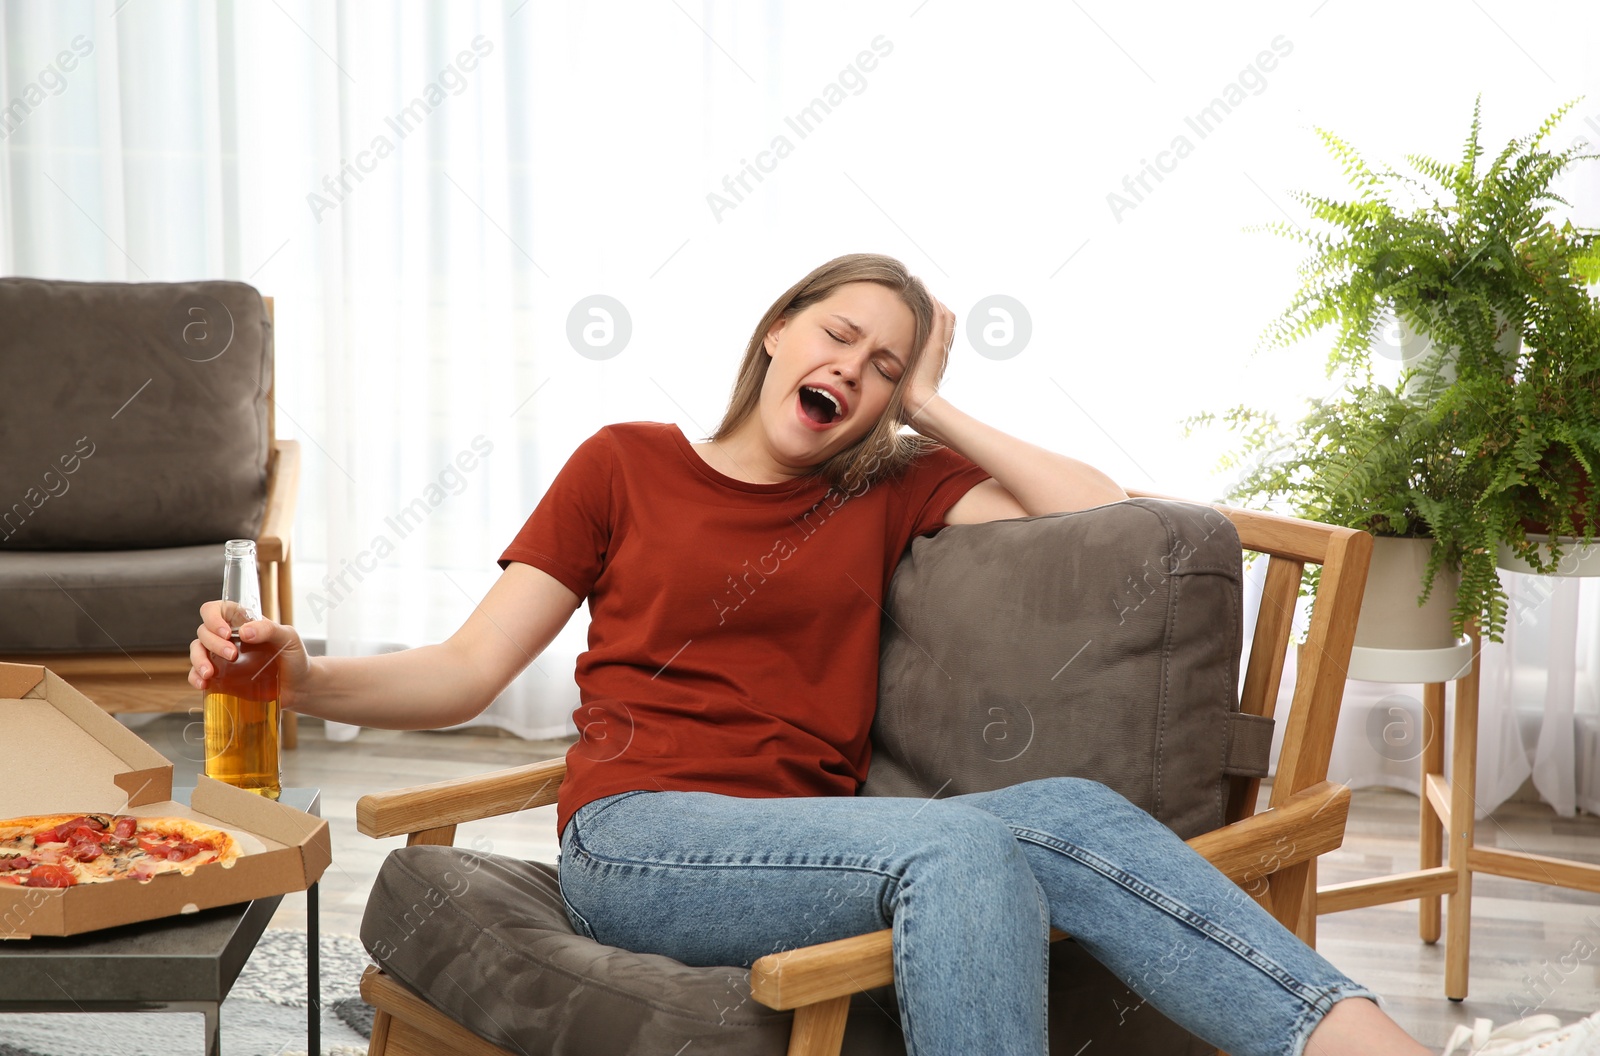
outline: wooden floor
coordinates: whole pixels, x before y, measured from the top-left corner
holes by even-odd
[[[1501,1023],[1536,1010],[1571,1022],[1600,1008],[1600,896],[1480,875],[1475,881],[1471,995],[1459,1005],[1443,998],[1444,946],[1423,944],[1418,938],[1415,901],[1320,917],[1318,949],[1344,972],[1380,993],[1390,1014],[1423,1043],[1439,1051],[1453,1025],[1485,1016]],[[401,840],[373,841],[354,828],[354,802],[367,792],[513,766],[563,754],[567,742],[530,742],[489,732],[407,733],[366,730],[354,742],[327,742],[320,722],[302,719],[300,749],[285,754],[285,784],[322,788],[322,811],[331,826],[335,862],[321,884],[321,923],[325,932],[357,935],[365,899],[382,858]],[[1344,847],[1322,859],[1322,884],[1416,868],[1417,797],[1397,790],[1356,790]],[[1600,817],[1559,818],[1544,804],[1513,800],[1478,825],[1479,843],[1600,863]],[[557,850],[553,807],[464,828],[458,840],[484,851],[553,862]],[[181,741],[188,716],[162,716],[138,731],[158,749],[192,775],[194,764],[180,761],[195,753]],[[304,922],[304,898],[288,897],[273,926],[300,928]]]

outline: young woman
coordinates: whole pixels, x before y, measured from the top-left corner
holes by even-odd
[[[725,418],[708,442],[690,443],[675,426],[639,422],[605,427],[578,448],[499,561],[504,573],[460,630],[444,643],[375,657],[309,659],[294,629],[263,620],[243,625],[240,637],[281,647],[285,705],[308,714],[366,726],[417,730],[452,725],[478,714],[545,648],[584,598],[591,604],[589,647],[576,666],[582,702],[559,807],[562,888],[573,927],[601,942],[697,965],[744,965],[772,951],[893,927],[897,993],[910,1054],[1045,1054],[1047,931],[1064,929],[1170,1018],[1235,1056],[1425,1054],[1377,1005],[1375,995],[1338,972],[1146,813],[1100,783],[1062,777],[938,801],[858,798],[875,698],[880,604],[896,562],[911,539],[942,526],[1081,509],[1128,497],[1093,467],[1018,440],[957,410],[936,391],[954,334],[954,318],[898,260],[860,253],[829,261],[788,290],[768,310],[750,340]],[[191,684],[204,689],[214,655],[229,656],[228,618],[212,601],[191,647]]]

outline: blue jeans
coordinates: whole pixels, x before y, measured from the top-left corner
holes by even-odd
[[[1045,1054],[1048,928],[1059,927],[1169,1019],[1234,1056],[1302,1056],[1307,1037],[1336,1001],[1352,996],[1377,997],[1339,972],[1149,814],[1099,782],[1063,776],[942,800],[859,797],[750,799],[698,792],[635,791],[599,799],[576,811],[561,837],[560,884],[573,928],[602,943],[698,966],[746,966],[766,954],[892,927],[896,992],[909,1056]]]

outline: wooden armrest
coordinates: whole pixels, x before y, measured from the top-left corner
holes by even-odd
[[[1186,842],[1233,881],[1244,886],[1282,869],[1338,848],[1342,844],[1350,800],[1350,787],[1325,780],[1287,798],[1283,804],[1196,837]]]
[[[1326,562],[1331,547],[1344,544],[1338,542],[1350,536],[1368,536],[1366,546],[1370,547],[1370,536],[1361,530],[1337,527],[1316,521],[1258,510],[1239,508],[1216,502],[1207,502],[1155,492],[1124,488],[1130,498],[1151,498],[1210,506],[1227,517],[1233,523],[1243,549],[1276,555],[1301,561],[1322,564]]]
[[[1157,492],[1124,488],[1125,492],[1130,499],[1141,498],[1150,498],[1183,502],[1205,505],[1207,503],[1197,503],[1194,499]]]
[[[892,929],[883,930],[764,956],[753,962],[750,979],[752,996],[764,1005],[777,1010],[788,1010],[886,985],[893,981]]]
[[[380,838],[441,828],[555,803],[566,769],[564,757],[518,767],[362,796],[356,805],[357,828],[369,837]]]
[[[1283,805],[1190,839],[1187,843],[1236,883],[1249,884],[1288,866],[1337,848],[1342,842],[1350,799],[1349,787],[1326,780],[1288,798]],[[751,995],[765,1006],[779,1010],[792,1009],[886,985],[893,981],[891,930],[884,930],[765,956],[755,961],[751,970]],[[1066,937],[1065,933],[1052,929],[1051,941]]]
[[[297,503],[300,477],[301,453],[298,441],[280,439],[275,441],[272,459],[269,467],[267,504],[257,542],[257,559],[264,562],[281,562],[289,550],[289,541]]]

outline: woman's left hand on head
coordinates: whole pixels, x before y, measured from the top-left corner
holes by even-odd
[[[949,352],[954,340],[956,316],[944,303],[934,298],[934,319],[928,338],[912,377],[907,380],[904,392],[905,419],[914,426],[916,413],[937,394],[939,381],[947,365]]]

